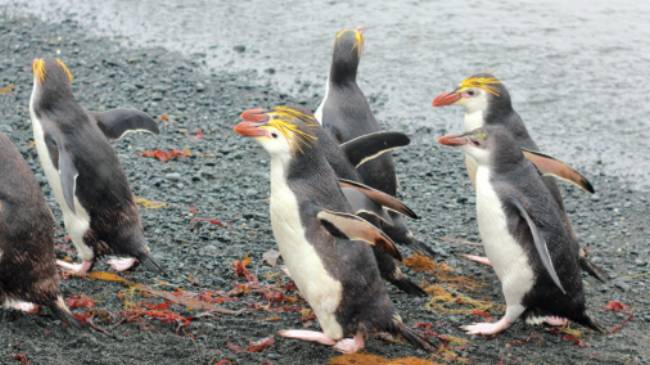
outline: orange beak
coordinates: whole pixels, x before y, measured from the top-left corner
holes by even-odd
[[[461,99],[461,94],[455,91],[451,91],[453,92],[444,92],[435,97],[435,98],[432,103],[433,107],[439,107],[451,105],[455,103],[459,100]]]
[[[469,143],[469,139],[467,136],[463,135],[446,135],[438,138],[437,141],[440,144],[448,146],[455,147],[461,146]]]
[[[233,127],[233,130],[237,133],[242,136],[249,137],[259,137],[267,135],[267,131],[261,128],[265,123],[245,121],[242,121]]]

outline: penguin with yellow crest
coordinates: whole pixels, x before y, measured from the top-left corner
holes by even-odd
[[[120,138],[130,131],[145,131],[158,134],[158,124],[145,113],[133,110],[117,109],[104,112],[91,112],[84,109],[75,99],[71,89],[72,74],[61,59],[35,59],[32,64],[34,84],[29,106],[36,148],[39,156],[39,160],[63,215],[65,227],[83,263],[73,264],[58,260],[59,265],[69,271],[82,275],[91,270],[97,258],[106,255],[113,255],[124,258],[109,260],[110,265],[120,272],[140,263],[154,270],[162,271],[159,266],[151,257],[137,208],[124,172],[108,140]]]
[[[255,138],[271,156],[271,184],[270,213],[273,232],[283,259],[301,294],[313,309],[323,332],[299,329],[279,331],[281,336],[315,342],[330,346],[341,352],[355,352],[363,348],[367,337],[377,332],[386,332],[402,336],[411,343],[428,351],[434,351],[432,344],[404,324],[387,294],[371,247],[378,247],[398,259],[402,257],[392,240],[369,222],[356,215],[342,191],[334,170],[319,147],[317,132],[320,127],[313,116],[296,110],[283,109],[259,114],[254,118],[248,118],[234,127],[235,132],[246,137]]]
[[[509,92],[503,83],[493,75],[488,73],[479,73],[464,79],[453,91],[440,93],[433,101],[433,107],[441,107],[453,105],[459,105],[465,108],[464,121],[464,128],[466,132],[488,125],[500,125],[505,127],[512,135],[516,144],[522,149],[525,156],[535,165],[542,175],[545,185],[550,191],[560,208],[565,226],[572,237],[571,242],[578,242],[564,207],[563,199],[555,178],[573,183],[583,190],[591,193],[595,190],[584,177],[562,163],[540,152],[538,147],[531,137],[521,117],[513,108]],[[589,260],[584,249],[580,247],[580,264],[583,269],[596,278],[602,281],[606,280],[607,276],[603,271]],[[465,163],[472,185],[475,186],[476,162],[470,155],[465,154]],[[490,263],[483,258],[469,254],[468,258],[484,263]]]

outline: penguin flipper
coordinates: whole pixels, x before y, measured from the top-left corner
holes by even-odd
[[[584,191],[594,194],[595,191],[591,183],[584,176],[564,162],[542,153],[523,148],[521,149],[525,157],[535,165],[542,175],[547,176],[551,176],[575,185]]]
[[[336,212],[324,209],[317,213],[317,218],[326,230],[335,237],[344,238],[351,240],[357,240],[365,242],[372,246],[378,247],[385,251],[398,260],[402,261],[402,256],[393,240],[380,230],[364,219],[348,213]]]
[[[384,154],[396,148],[408,145],[411,141],[404,133],[385,131],[380,131],[359,136],[346,142],[341,144],[340,147],[351,164],[357,168],[363,164]]]
[[[67,151],[62,143],[58,143],[58,167],[64,198],[66,203],[73,213],[76,212],[74,201],[76,186],[76,181],[79,174],[74,164],[72,155]]]
[[[98,126],[107,138],[113,140],[118,140],[129,132],[148,132],[154,134],[159,134],[158,124],[147,114],[141,111],[125,109],[115,109],[104,112],[88,112],[96,121]]]
[[[356,181],[345,179],[339,179],[339,185],[343,188],[351,188],[357,190],[376,203],[386,208],[402,214],[414,219],[418,219],[418,215],[414,212],[405,204],[398,199],[386,193]]]
[[[391,224],[392,220],[383,207],[370,199],[362,192],[354,188],[341,186],[341,190],[352,208],[354,212],[354,214],[363,218],[376,225],[375,223]]]
[[[542,234],[539,231],[537,226],[528,213],[520,201],[515,198],[511,199],[512,204],[516,207],[521,216],[522,216],[529,226],[536,250],[544,267],[553,281],[563,294],[567,294],[562,285],[551,258],[546,241]]]

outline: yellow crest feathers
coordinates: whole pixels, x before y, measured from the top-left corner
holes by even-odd
[[[299,125],[295,123],[298,119],[308,127],[317,127],[318,124],[314,116],[298,109],[285,106],[278,106],[273,108],[273,111],[267,113],[269,120],[266,124],[266,126],[272,127],[278,130],[288,141],[292,142],[297,149],[302,152],[302,145],[310,146],[313,141],[317,140],[317,137],[301,129]]]
[[[469,77],[464,80],[460,83],[458,87],[459,91],[470,88],[479,88],[491,94],[496,96],[500,96],[499,92],[494,86],[502,83],[494,77]]]
[[[62,68],[65,73],[67,77],[69,82],[72,82],[73,78],[73,74],[72,73],[67,66],[61,59],[57,58],[55,59],[56,63]]]
[[[41,83],[44,82],[46,74],[45,61],[42,59],[35,59],[32,64],[32,70],[34,75]]]

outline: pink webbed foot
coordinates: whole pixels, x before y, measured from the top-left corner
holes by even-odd
[[[316,342],[325,345],[332,346],[336,345],[336,341],[327,336],[322,332],[307,330],[278,330],[278,335],[283,337],[301,340],[305,341]]]
[[[466,255],[462,255],[469,260],[473,261],[486,265],[491,266],[491,264],[490,260],[486,257],[485,257],[474,255],[464,254]]]
[[[116,271],[120,272],[125,271],[131,268],[137,263],[137,259],[133,258],[112,258],[108,260],[107,259],[107,263]]]
[[[343,339],[338,341],[334,346],[334,349],[343,353],[355,353],[364,348],[364,339],[362,335],[358,333],[354,338]]]
[[[530,325],[537,325],[546,324],[550,326],[560,327],[564,327],[568,325],[569,320],[565,318],[557,316],[543,316],[539,317],[535,316],[530,316],[526,319],[526,323]]]
[[[563,318],[558,316],[547,316],[543,319],[544,323],[545,323],[551,326],[562,327],[564,327],[568,325],[569,321],[567,318]]]
[[[60,267],[65,271],[73,274],[81,276],[85,276],[92,266],[94,262],[90,261],[85,261],[85,260],[80,263],[76,264],[70,263],[60,260],[56,260],[56,264]]]
[[[30,314],[35,314],[39,312],[39,306],[33,303],[19,300],[5,300],[4,307],[24,312]]]
[[[477,323],[470,325],[463,326],[462,328],[467,334],[474,335],[494,335],[499,333],[508,328],[511,324],[509,321],[502,319],[498,321],[493,323],[484,322],[482,323]]]

